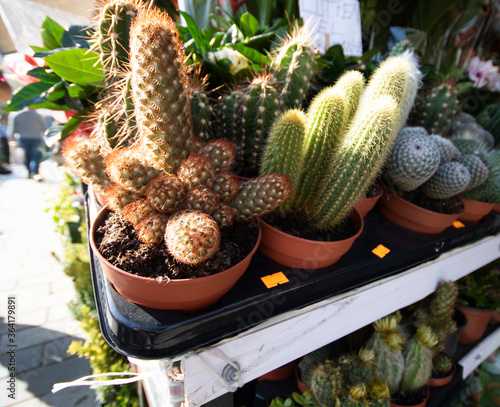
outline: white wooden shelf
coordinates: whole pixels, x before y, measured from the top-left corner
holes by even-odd
[[[500,347],[500,327],[493,332],[481,341],[472,349],[458,362],[463,368],[463,377],[464,379],[470,375],[477,367],[483,363],[486,358],[494,352]]]
[[[390,313],[421,300],[435,291],[439,283],[444,280],[457,280],[500,257],[500,235],[485,237],[477,242],[447,252],[435,259],[393,276],[379,280],[356,289],[327,299],[306,307],[279,315],[233,337],[225,339],[212,346],[204,347],[169,360],[169,362],[180,360],[183,371],[185,406],[195,407],[206,403],[228,392],[221,378],[229,369],[228,360],[238,364],[243,384],[249,382],[264,374],[357,330]],[[460,361],[464,368],[464,374],[472,370],[500,345],[500,328],[473,352]],[[140,361],[131,359],[132,363],[141,365],[141,371],[160,370],[163,361]],[[161,400],[158,405],[178,405]],[[228,384],[236,390],[237,384],[234,380]],[[151,396],[151,407],[155,406],[155,396]]]

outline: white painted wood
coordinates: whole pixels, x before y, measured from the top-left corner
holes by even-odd
[[[458,362],[463,368],[463,377],[464,379],[470,375],[487,357],[497,350],[500,346],[500,327],[493,332],[480,342],[466,355]]]
[[[216,374],[222,375],[223,370],[227,363],[215,353],[214,349],[223,354],[229,359],[238,363],[241,369],[243,382],[246,383],[274,369],[359,329],[388,314],[421,300],[435,291],[439,282],[443,280],[456,280],[500,257],[500,235],[485,238],[478,242],[461,247],[444,254],[432,261],[424,263],[406,271],[300,309],[288,312],[272,318],[232,338],[228,338],[210,347],[202,348],[181,357],[184,361],[185,397],[188,406],[199,406],[224,394],[228,391],[216,378]]]

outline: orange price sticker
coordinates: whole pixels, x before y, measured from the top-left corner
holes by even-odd
[[[457,220],[458,221],[454,221],[453,224],[453,226],[458,229],[458,228],[462,228],[466,226],[461,222]]]
[[[390,251],[390,249],[389,249],[384,246],[380,244],[374,249],[372,251],[375,255],[381,258],[385,257]]]
[[[289,282],[288,278],[282,273],[284,272],[279,272],[274,274],[261,277],[261,279],[268,289],[276,286],[280,284],[283,284]]]

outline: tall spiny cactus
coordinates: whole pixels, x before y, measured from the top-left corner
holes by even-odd
[[[132,24],[130,35],[130,59],[132,94],[139,133],[141,137],[145,137],[158,149],[156,153],[163,156],[166,160],[167,170],[174,171],[179,167],[183,159],[187,158],[192,140],[191,104],[188,86],[187,67],[184,62],[185,56],[176,26],[170,17],[156,8],[148,10],[141,10]]]
[[[307,123],[306,132],[301,154],[302,158],[302,166],[298,168],[301,172],[295,195],[295,200],[291,202],[294,207],[303,208],[313,203],[321,181],[332,159],[332,155],[348,125],[353,113],[357,108],[364,83],[362,75],[356,71],[342,76],[335,85],[325,89],[314,98],[307,112]]]

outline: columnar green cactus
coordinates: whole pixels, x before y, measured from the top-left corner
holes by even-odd
[[[294,191],[292,197],[279,208],[279,211],[284,213],[295,199],[298,189],[299,178],[301,173],[298,169],[302,168],[302,158],[301,153],[304,140],[306,124],[306,116],[302,111],[295,109],[287,111],[280,116],[273,125],[264,152],[259,172],[263,174],[277,172],[289,176]]]
[[[315,97],[308,108],[306,132],[301,154],[302,166],[298,168],[301,172],[294,200],[289,204],[301,208],[309,206],[313,201],[324,176],[330,164],[333,152],[346,129],[352,116],[358,105],[360,96],[364,83],[362,76],[358,74],[343,75],[335,85],[324,89]]]
[[[241,133],[241,137],[237,144],[239,162],[245,169],[251,173],[257,173],[263,151],[267,137],[269,131],[278,111],[279,105],[277,97],[276,86],[271,75],[260,75],[254,79],[243,91],[241,101],[242,116]]]
[[[189,148],[192,137],[191,104],[188,89],[188,84],[187,68],[184,62],[185,57],[181,40],[174,23],[169,16],[154,8],[147,10],[141,10],[133,22],[130,34],[130,58],[132,97],[134,103],[139,135],[146,138],[165,154],[172,171],[176,170],[184,159],[189,155]]]
[[[437,339],[432,331],[428,326],[420,325],[415,336],[409,342],[405,348],[404,353],[405,368],[403,374],[400,386],[400,391],[403,392],[416,390],[426,385],[431,375],[432,369],[432,362],[433,352],[432,348],[436,345]]]
[[[213,256],[220,246],[220,232],[216,222],[207,214],[197,211],[183,211],[177,213],[168,220],[167,226],[165,232],[165,241],[170,253],[174,258],[183,263],[195,265]]]
[[[280,88],[278,93],[281,106],[285,109],[301,107],[310,85],[311,80],[314,75],[315,69],[314,70],[315,62],[314,45],[311,37],[305,25],[300,28],[294,28],[273,53],[272,58],[272,67],[274,76],[280,85]]]
[[[205,141],[211,140],[212,136],[211,122],[213,113],[213,108],[207,95],[203,88],[203,84],[193,85],[192,83],[191,88],[191,107],[194,135]]]
[[[236,218],[242,220],[270,213],[276,209],[286,201],[290,195],[292,190],[292,186],[290,180],[286,176],[276,173],[262,175],[258,177],[242,182],[240,188],[231,205],[236,211]]]
[[[342,376],[340,367],[336,366],[334,362],[329,360],[321,362],[316,366],[313,369],[311,377],[311,390],[315,396],[320,405],[333,406],[340,406],[340,395],[342,391]]]
[[[434,199],[445,199],[459,194],[466,189],[470,182],[471,176],[469,170],[462,164],[458,162],[449,162],[440,166],[434,174],[421,188],[423,193]]]
[[[428,136],[406,131],[403,136],[399,136],[389,158],[387,169],[387,173],[394,184],[400,191],[413,191],[430,179],[437,170],[440,162],[440,152],[438,147],[434,141]],[[406,128],[401,131],[405,131]]]
[[[398,323],[400,320],[400,314],[392,314],[374,322],[375,331],[367,343],[367,348],[375,351],[375,373],[382,381],[386,381],[391,393],[395,393],[399,388],[403,373],[404,365],[403,349],[401,345],[404,341],[399,332],[398,327]]]

